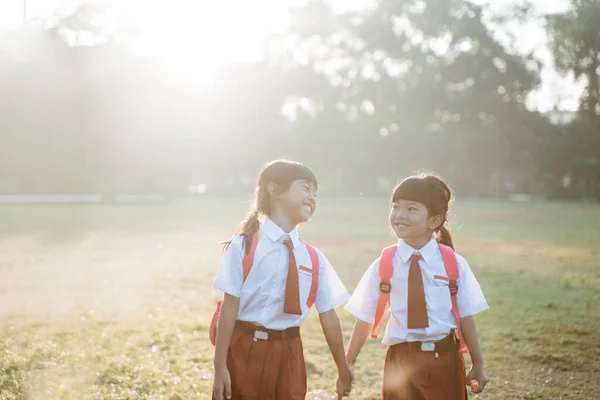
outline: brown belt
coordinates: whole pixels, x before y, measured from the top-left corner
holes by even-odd
[[[453,331],[452,331],[447,337],[435,342],[422,342],[420,341],[399,343],[391,346],[391,348],[397,351],[402,352],[428,351],[431,352],[457,352],[460,348],[460,343]]]
[[[253,335],[255,340],[266,340],[270,341],[277,340],[283,340],[298,337],[300,336],[300,327],[291,327],[287,329],[283,330],[271,330],[263,327],[257,326],[251,323],[244,321],[236,320],[235,324],[235,328],[244,331]]]

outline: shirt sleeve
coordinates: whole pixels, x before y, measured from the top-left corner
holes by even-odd
[[[471,316],[486,310],[489,308],[487,302],[479,284],[469,265],[465,259],[456,253],[459,271],[457,302],[458,310],[461,318]]]
[[[364,274],[346,305],[344,309],[356,318],[368,323],[373,324],[376,309],[379,298],[380,292],[379,288],[380,284],[378,269],[380,258],[377,258],[369,267]]]
[[[240,236],[233,239],[233,241],[225,252],[213,283],[213,287],[235,297],[240,297],[241,290],[243,283],[243,269],[242,264],[244,248],[243,247],[243,237]]]
[[[319,284],[315,301],[315,306],[318,313],[324,313],[337,307],[349,299],[349,293],[341,280],[327,259],[321,251],[317,250],[319,258]]]

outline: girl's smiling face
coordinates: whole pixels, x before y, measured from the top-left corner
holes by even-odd
[[[414,201],[399,199],[392,203],[389,219],[391,227],[398,238],[410,242],[428,240],[441,222],[441,216],[429,216],[427,208],[424,204]]]
[[[317,189],[313,183],[304,179],[299,179],[294,181],[293,181],[288,190],[278,199],[283,210],[293,223],[298,224],[308,221],[315,212],[317,200]]]

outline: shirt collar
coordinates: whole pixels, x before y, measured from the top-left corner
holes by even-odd
[[[297,228],[288,233],[284,231],[275,223],[268,217],[263,224],[261,229],[265,236],[266,236],[273,242],[281,241],[282,238],[287,239],[288,235],[291,240],[294,248],[300,245],[301,242],[299,238]]]
[[[432,236],[430,240],[424,247],[419,250],[416,250],[401,239],[398,242],[398,252],[403,262],[407,263],[412,255],[415,253],[419,253],[425,263],[429,262],[435,253],[438,246],[436,239]]]

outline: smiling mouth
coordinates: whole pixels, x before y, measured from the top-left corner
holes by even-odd
[[[313,210],[313,206],[309,204],[305,203],[304,202],[303,207],[306,207],[311,214]]]

